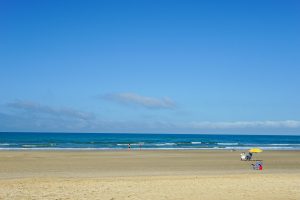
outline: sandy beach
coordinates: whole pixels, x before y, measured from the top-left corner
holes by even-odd
[[[240,151],[224,151],[188,150],[142,151],[136,150],[134,151],[0,151],[0,199],[105,199],[109,200],[126,199],[255,199],[300,199],[300,151],[268,151],[254,155],[253,159],[263,160],[264,166],[263,171],[256,171],[251,169],[251,162],[239,160]]]

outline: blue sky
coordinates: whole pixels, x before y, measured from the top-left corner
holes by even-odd
[[[299,92],[300,78],[300,1],[294,1],[128,1],[12,1],[1,0],[0,8],[0,131],[109,132],[156,133],[189,133],[300,134],[300,96]]]

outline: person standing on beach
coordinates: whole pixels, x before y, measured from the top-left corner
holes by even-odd
[[[128,145],[128,150],[132,149],[131,148],[130,142]]]

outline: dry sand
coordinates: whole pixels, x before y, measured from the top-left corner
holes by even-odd
[[[254,159],[264,160],[264,171],[253,171],[250,166],[251,162],[239,161],[240,151],[219,151],[173,150],[171,151],[0,151],[0,199],[99,199],[103,200],[132,199],[158,200],[163,199],[231,199],[300,199],[300,151],[267,151],[260,154],[254,155]]]

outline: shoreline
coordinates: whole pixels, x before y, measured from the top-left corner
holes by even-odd
[[[267,135],[252,136],[254,135],[236,135],[220,134],[216,135],[204,134],[150,134],[128,134],[124,133],[120,134],[111,134],[97,133],[93,134],[85,133],[80,134],[78,133],[45,133],[41,134],[37,133],[0,133],[0,150],[26,150],[30,149],[35,150],[112,150],[125,150],[131,147],[131,149],[157,150],[183,150],[187,149],[198,150],[220,150],[218,149],[225,150],[246,150],[254,147],[258,147],[264,150],[300,150],[300,136]]]
[[[264,150],[262,151],[300,151],[300,148],[291,148],[289,147],[285,148],[279,147],[275,147],[265,148],[257,146],[252,146],[254,147],[236,148],[140,148],[142,149],[136,148],[129,148],[131,149],[123,148],[72,148],[0,148],[0,152],[3,151],[56,151],[54,152],[60,151],[64,152],[69,151],[79,152],[84,151],[88,152],[89,151],[111,151],[109,152],[117,151],[115,152],[124,151],[246,151],[252,148],[260,148]]]

